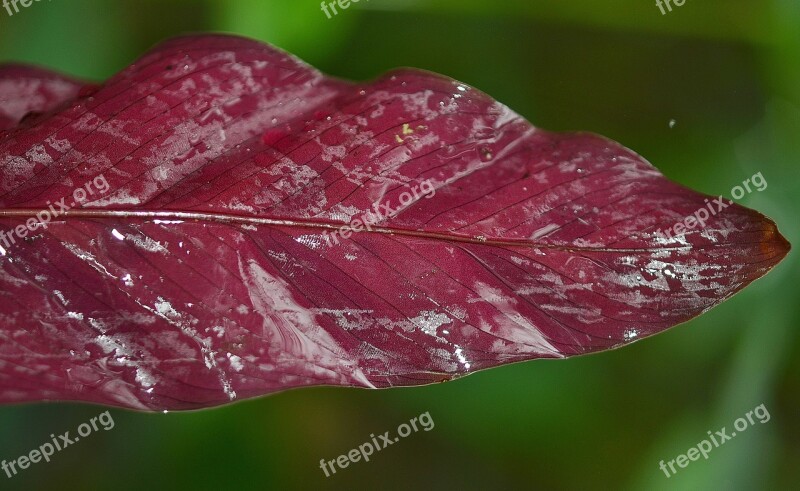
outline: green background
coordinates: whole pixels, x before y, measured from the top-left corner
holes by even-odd
[[[340,388],[301,389],[212,410],[152,415],[112,410],[116,428],[99,432],[10,480],[0,473],[0,489],[480,489],[789,489],[800,483],[800,358],[798,351],[797,253],[791,254],[775,271],[701,318],[623,349],[564,361],[534,361],[481,372],[449,384],[376,391]],[[25,60],[98,81],[112,75],[160,40],[187,31],[229,31],[268,41],[339,77],[367,80],[395,66],[413,66],[443,73],[482,89],[541,127],[553,130],[586,130],[604,134],[641,153],[672,179],[709,194],[730,196],[730,189],[760,171],[769,187],[740,201],[773,218],[790,242],[798,243],[800,128],[800,1],[690,0],[664,16],[651,0],[534,0],[364,0],[328,20],[316,0],[136,0],[42,0],[12,17],[0,9],[0,60]],[[0,408],[0,459],[12,459],[99,414],[104,408],[67,404],[42,404]],[[320,458],[331,459],[428,410],[436,425],[431,432],[419,432],[327,479],[319,468]],[[667,480],[658,461],[671,459],[763,402],[771,415],[769,423],[756,425]]]

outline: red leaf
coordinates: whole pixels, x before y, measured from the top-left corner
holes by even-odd
[[[54,110],[60,105],[75,98],[78,94],[83,84],[79,82],[39,68],[22,65],[0,65],[0,132],[13,128],[29,113],[41,113]]]
[[[227,36],[184,37],[163,44],[91,93],[83,93],[60,110],[0,136],[0,253],[0,401],[79,400],[147,410],[207,407],[292,387],[319,385],[379,387],[433,383],[513,361],[589,353],[619,346],[688,320],[713,307],[771,269],[790,249],[772,222],[757,212],[732,204],[709,217],[707,224],[667,238],[658,234],[707,206],[707,197],[670,182],[634,152],[602,137],[589,134],[554,134],[536,128],[488,96],[449,78],[414,70],[394,71],[365,86],[329,79],[289,55],[253,41]],[[25,95],[24,110],[9,110],[8,101],[33,92],[0,86],[1,109],[15,122],[28,110],[45,111],[74,96],[77,85],[44,103]],[[53,204],[75,206],[43,226],[27,231],[26,220]],[[369,230],[336,229],[366,218]],[[75,204],[75,189],[83,189],[88,201]]]

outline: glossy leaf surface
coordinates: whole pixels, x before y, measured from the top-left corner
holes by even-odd
[[[492,98],[450,78],[415,70],[392,71],[370,84],[356,84],[328,78],[289,55],[254,41],[222,35],[178,38],[161,45],[104,84],[80,91],[77,82],[44,101],[31,100],[39,93],[0,68],[0,124],[0,230],[12,242],[0,242],[0,401],[79,400],[146,410],[203,408],[293,387],[320,385],[383,387],[441,382],[501,364],[544,357],[558,358],[610,349],[664,330],[707,311],[770,270],[790,249],[772,222],[759,213],[728,202],[701,226],[668,236],[661,233],[714,201],[668,180],[637,154],[608,139],[590,134],[557,134],[538,129]],[[59,203],[70,209],[19,237],[15,231],[42,210]],[[27,111],[51,112],[16,124]]]

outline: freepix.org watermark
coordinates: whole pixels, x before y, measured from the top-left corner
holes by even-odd
[[[393,208],[391,203],[387,202],[374,204],[373,209],[354,219],[348,224],[340,227],[332,233],[324,232],[322,234],[328,246],[339,245],[339,237],[346,240],[350,238],[351,234],[366,230],[371,231],[373,226],[387,218],[394,217],[401,209],[422,198],[430,198],[434,196],[436,192],[434,185],[427,179],[417,186],[413,186],[409,190],[402,193],[398,197],[400,208]]]
[[[19,240],[24,239],[30,233],[34,232],[39,228],[46,229],[49,223],[75,206],[87,202],[91,196],[106,194],[110,187],[105,177],[101,174],[73,191],[72,195],[73,201],[67,204],[67,197],[62,198],[56,203],[47,202],[48,209],[43,209],[25,222],[8,231],[0,229],[0,256],[6,255],[6,251]]]
[[[663,239],[668,239],[672,240],[673,236],[677,236],[698,227],[704,228],[707,220],[732,204],[734,201],[725,200],[721,195],[712,200],[705,199],[706,206],[699,208],[695,212],[665,231],[659,229],[655,231],[656,235]],[[768,183],[760,171],[752,176],[743,181],[741,185],[734,186],[731,190],[731,196],[738,201],[746,195],[755,191],[761,192],[767,189]]]
[[[377,437],[373,434],[370,434],[371,441],[364,443],[344,454],[339,456],[335,459],[327,461],[320,459],[320,468],[324,472],[326,477],[329,477],[337,472],[337,466],[341,469],[348,467],[351,463],[355,463],[363,459],[365,462],[370,460],[370,456],[376,451],[380,451],[404,438],[421,429],[425,431],[429,431],[434,428],[435,424],[428,411],[414,418],[407,423],[399,425],[396,432],[398,436],[392,437],[388,431]]]
[[[679,468],[686,468],[690,462],[699,460],[700,456],[707,460],[711,451],[737,436],[737,432],[741,433],[755,424],[756,420],[763,424],[769,421],[771,416],[763,403],[747,412],[744,417],[737,418],[734,422],[734,427],[736,431],[733,431],[729,434],[725,426],[713,433],[708,430],[709,439],[705,439],[701,441],[695,446],[689,448],[685,454],[681,454],[665,463],[664,459],[660,461],[659,466],[668,479],[680,470],[675,468],[676,463]]]
[[[321,1],[321,9],[326,15],[329,20],[334,16],[338,15],[339,11],[337,9],[337,5],[341,10],[345,10],[350,7],[352,3],[359,3],[360,0],[337,0],[333,1]],[[333,15],[330,15],[332,11]]]
[[[30,7],[34,2],[38,2],[41,0],[3,0],[2,3],[3,8],[6,10],[9,16],[13,16],[14,13],[20,13],[20,6],[24,8]]]
[[[54,434],[49,435],[51,440],[42,444],[36,449],[32,450],[28,453],[10,461],[2,460],[0,466],[8,478],[16,476],[19,471],[28,469],[33,464],[39,463],[43,460],[49,463],[51,458],[57,451],[61,451],[70,446],[78,442],[82,438],[88,437],[94,432],[98,432],[101,428],[106,431],[114,429],[115,423],[109,411],[106,411],[98,416],[91,418],[88,423],[82,423],[77,429],[78,436],[70,436],[70,430],[58,436]]]
[[[686,2],[686,0],[662,0],[656,0],[656,5],[664,16],[665,14],[672,11],[672,7],[671,2],[677,7],[683,6]],[[666,5],[666,10],[664,9]]]

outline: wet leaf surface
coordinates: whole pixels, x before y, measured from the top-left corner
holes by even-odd
[[[395,70],[368,84],[355,84],[329,78],[289,55],[254,41],[228,36],[194,36],[167,41],[101,86],[85,86],[46,72],[0,67],[0,321],[0,402],[75,400],[146,410],[203,408],[295,387],[321,385],[380,387],[424,384],[453,379],[481,369],[535,358],[558,358],[606,350],[655,334],[709,310],[773,268],[790,249],[773,222],[759,213],[673,184],[637,154],[606,138],[588,133],[558,134],[538,129],[492,98],[452,79],[418,70]],[[702,208],[709,211],[705,225],[666,233]],[[54,216],[42,226],[27,220],[47,210]]]

